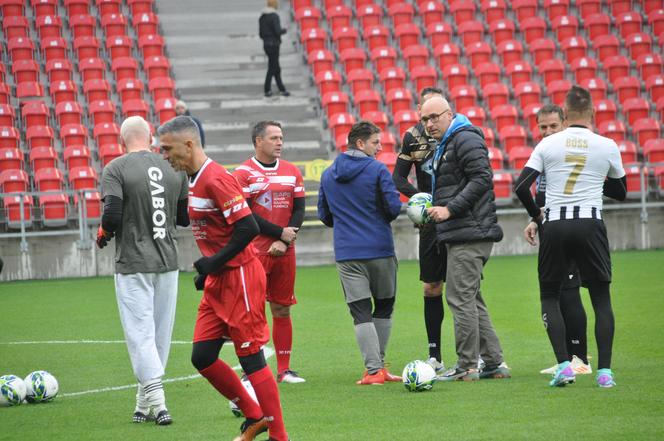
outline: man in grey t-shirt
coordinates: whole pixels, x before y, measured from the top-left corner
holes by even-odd
[[[176,173],[160,155],[150,150],[151,135],[148,123],[140,116],[126,118],[121,127],[121,139],[127,153],[108,164],[102,173],[102,189],[104,209],[97,237],[97,245],[102,249],[112,237],[116,237],[115,284],[119,313],[133,369],[139,383],[133,422],[144,422],[153,418],[160,425],[170,424],[172,420],[165,404],[165,397],[161,380],[168,358],[175,313],[178,279],[176,225],[188,226],[187,205],[188,186],[185,173]]]

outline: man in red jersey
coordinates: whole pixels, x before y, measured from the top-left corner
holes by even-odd
[[[163,124],[158,131],[163,156],[175,170],[184,170],[189,175],[189,215],[194,237],[203,256],[194,263],[198,275],[195,280],[197,289],[204,289],[194,330],[192,364],[223,396],[236,403],[246,417],[236,441],[254,440],[259,433],[269,430],[270,441],[288,441],[288,436],[284,426],[278,389],[274,376],[267,365],[261,348],[270,338],[264,310],[266,282],[264,269],[256,257],[252,241],[260,230],[242,194],[242,190],[237,181],[224,167],[208,158],[202,149],[197,124],[188,116],[179,116]],[[252,400],[233,369],[217,357],[226,340],[232,340],[241,365],[256,393],[258,405]]]
[[[256,154],[246,161],[233,172],[243,189],[245,197],[259,226],[260,233],[253,243],[267,275],[267,299],[270,303],[272,315],[272,334],[277,360],[277,381],[287,383],[301,383],[306,381],[289,367],[292,348],[292,324],[290,314],[290,308],[296,301],[294,290],[296,267],[294,240],[304,218],[305,198],[303,178],[298,168],[292,164],[280,159],[283,143],[282,125],[274,121],[261,121],[255,125],[252,131],[252,140]]]

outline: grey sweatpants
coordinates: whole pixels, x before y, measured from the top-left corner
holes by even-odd
[[[502,348],[495,332],[487,309],[482,297],[480,287],[483,267],[488,260],[493,246],[493,242],[468,242],[447,244],[448,258],[446,293],[447,302],[454,317],[454,326],[458,366],[463,369],[477,368],[477,357],[481,355],[487,366],[494,366],[503,362]]]
[[[134,373],[141,384],[146,384],[149,380],[160,379],[164,374],[169,354],[177,300],[178,270],[162,273],[115,274],[116,295],[120,317],[128,350]]]

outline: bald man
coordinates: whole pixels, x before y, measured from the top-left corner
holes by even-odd
[[[138,115],[126,119],[121,126],[121,141],[126,151],[125,155],[115,159],[104,168],[102,176],[103,213],[97,237],[98,248],[104,248],[112,237],[116,237],[115,270],[115,287],[119,313],[132,366],[139,383],[133,421],[139,423],[154,420],[158,426],[170,424],[172,419],[166,407],[162,381],[169,354],[177,298],[178,264],[175,234],[176,225],[185,226],[189,224],[187,212],[187,179],[184,173],[174,171],[160,155],[150,150],[151,135],[148,123]]]
[[[454,114],[448,102],[442,96],[434,96],[422,104],[421,119],[428,134],[437,140],[437,144],[433,159],[432,193],[434,206],[428,209],[430,215],[436,223],[436,235],[438,242],[446,243],[448,264],[446,294],[447,303],[454,316],[456,350],[458,358],[457,365],[443,374],[440,379],[444,381],[474,381],[483,378],[510,378],[510,371],[504,362],[501,345],[492,324],[480,290],[483,268],[489,258],[494,243],[502,240],[503,232],[497,221],[492,175],[486,144],[481,130],[471,124],[466,116],[459,114]],[[480,354],[486,364],[480,373],[477,368]]]

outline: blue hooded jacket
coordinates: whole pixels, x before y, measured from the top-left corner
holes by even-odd
[[[384,164],[358,150],[351,150],[338,156],[330,167],[324,171],[319,189],[318,210],[319,219],[326,225],[333,228],[335,260],[340,261],[374,259],[395,256],[393,239],[390,223],[399,215],[402,204],[390,173]]]

